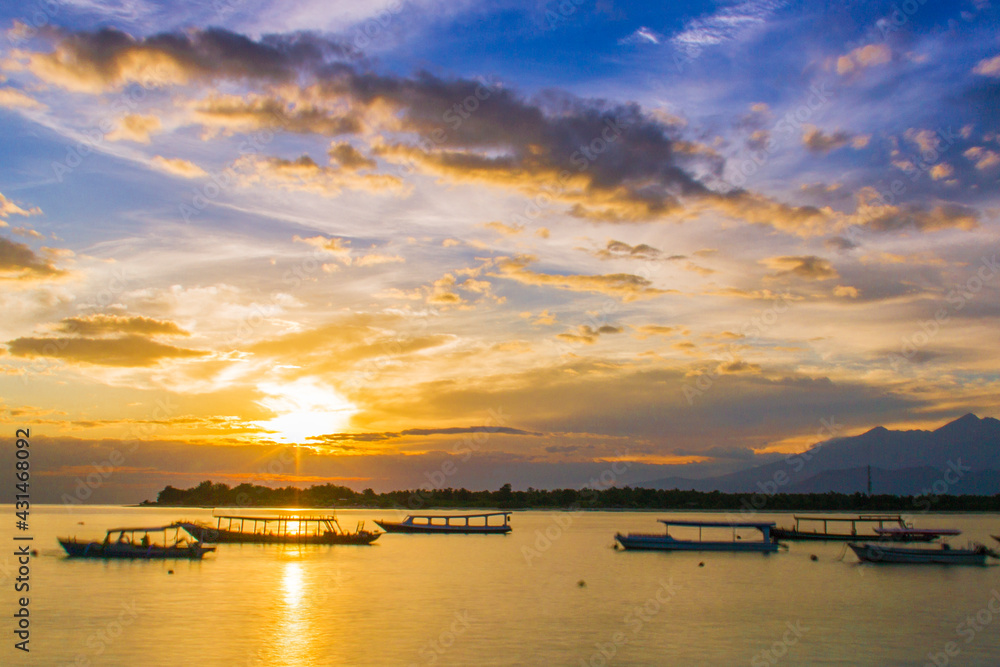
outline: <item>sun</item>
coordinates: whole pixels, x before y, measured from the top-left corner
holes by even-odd
[[[358,410],[355,406],[331,389],[312,379],[301,379],[291,383],[260,383],[259,388],[268,396],[257,403],[278,415],[270,420],[254,422],[257,426],[273,434],[275,440],[288,443],[305,444],[308,437],[340,432],[347,428],[351,418]]]

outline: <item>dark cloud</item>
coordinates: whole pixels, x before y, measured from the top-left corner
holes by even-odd
[[[0,280],[30,280],[49,279],[63,276],[66,272],[58,269],[49,261],[39,256],[28,246],[0,236]]]
[[[82,336],[96,336],[121,333],[148,336],[158,335],[181,336],[191,335],[173,322],[138,316],[120,316],[99,314],[82,317],[72,317],[63,319],[58,330],[62,333],[76,334]]]
[[[306,439],[324,443],[359,442],[374,442],[392,440],[406,437],[442,435],[457,435],[477,433],[533,436],[540,436],[545,434],[508,427],[498,426],[474,426],[471,427],[413,428],[395,432],[339,433],[312,436]]]
[[[152,366],[165,359],[176,359],[202,357],[210,353],[205,351],[180,348],[156,342],[138,335],[131,334],[113,338],[75,338],[71,337],[45,338],[22,337],[9,341],[7,347],[12,355],[26,358],[43,357],[61,359],[67,361],[107,366],[130,367],[147,367]]]

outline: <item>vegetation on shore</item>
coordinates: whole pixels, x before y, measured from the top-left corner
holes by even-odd
[[[639,510],[643,509],[761,511],[831,511],[876,512],[1000,511],[1000,496],[946,495],[905,496],[828,493],[798,494],[730,493],[621,487],[546,490],[529,488],[525,491],[514,491],[508,483],[496,491],[473,491],[453,488],[404,490],[376,493],[370,488],[359,493],[347,487],[330,484],[316,485],[306,489],[294,487],[273,488],[246,483],[233,487],[224,484],[205,481],[189,489],[178,489],[168,485],[158,495],[156,502],[146,501],[144,505],[171,506],[342,508],[361,507],[396,508],[407,510],[496,507],[506,509],[602,509]]]

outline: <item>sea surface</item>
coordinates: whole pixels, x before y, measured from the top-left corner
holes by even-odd
[[[615,532],[660,532],[657,517],[726,520],[725,513],[520,511],[513,514],[511,535],[463,536],[385,534],[372,546],[223,545],[202,561],[120,562],[65,558],[55,536],[101,539],[107,527],[154,526],[181,519],[210,520],[211,509],[35,506],[28,531],[39,554],[30,561],[30,654],[15,650],[14,619],[19,594],[14,591],[13,507],[0,505],[11,519],[2,538],[0,609],[4,618],[0,665],[592,665],[1000,665],[1000,567],[861,565],[843,543],[796,543],[776,554],[621,552],[613,548]],[[913,518],[918,527],[958,527],[965,533],[951,543],[963,547],[967,538],[987,543],[1000,531],[1000,515],[920,515]],[[391,510],[342,510],[337,513],[345,529],[380,518],[399,521],[404,514]],[[791,525],[791,515],[759,513],[752,518]]]

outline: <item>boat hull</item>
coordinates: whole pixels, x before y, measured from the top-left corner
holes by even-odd
[[[147,547],[135,545],[126,545],[114,543],[82,542],[75,540],[58,538],[59,543],[70,557],[81,558],[114,559],[139,559],[144,560],[167,559],[201,559],[205,553],[215,551],[215,547],[205,547],[199,544],[186,547],[164,547],[155,545]]]
[[[615,538],[625,550],[670,551],[702,551],[725,552],[761,552],[765,553],[776,552],[780,546],[775,542],[753,541],[697,541],[677,540],[669,536],[657,535],[630,534],[628,535],[616,534]]]
[[[338,533],[326,532],[318,534],[288,535],[279,535],[264,533],[250,533],[228,530],[221,530],[213,527],[190,523],[181,523],[183,527],[198,539],[204,542],[216,544],[221,543],[289,544],[306,544],[329,545],[341,544],[354,545],[368,545],[377,540],[381,533],[364,530],[353,533]]]
[[[496,526],[449,526],[415,525],[398,522],[392,522],[376,520],[377,525],[387,532],[392,533],[425,534],[506,534],[512,531],[510,525]]]
[[[784,529],[776,527],[770,531],[774,539],[790,541],[821,541],[854,542],[867,539],[891,542],[930,542],[936,539],[937,535],[895,535],[889,534],[881,536],[875,535],[865,535],[832,533],[823,533],[800,531],[792,529]]]
[[[987,551],[978,549],[930,549],[895,547],[888,547],[877,544],[863,544],[849,543],[848,545],[862,562],[872,563],[913,564],[966,565],[986,565]]]

